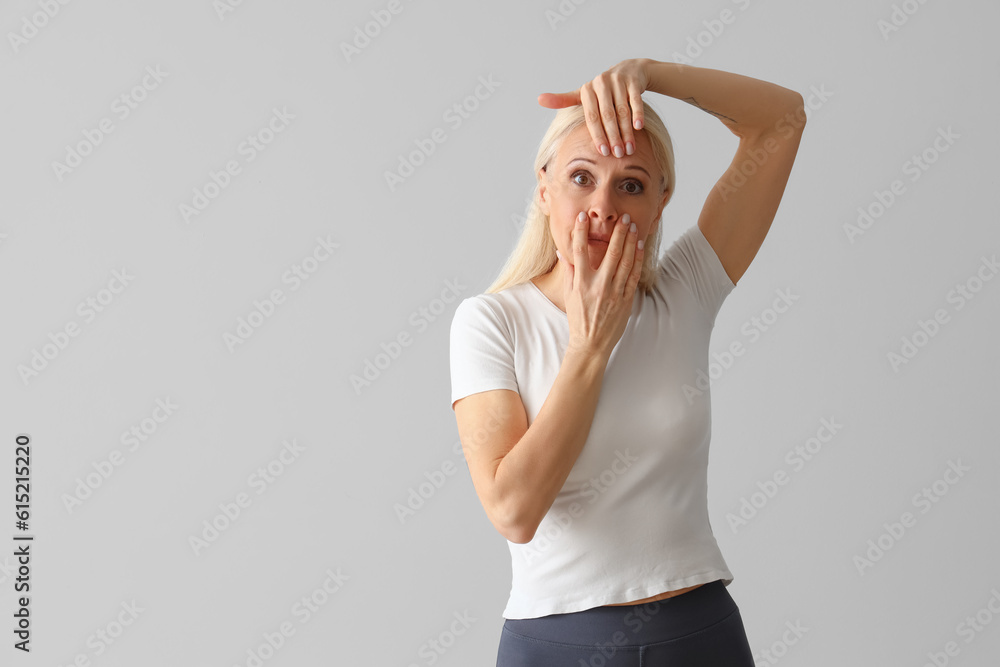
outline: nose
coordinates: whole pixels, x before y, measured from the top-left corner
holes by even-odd
[[[589,202],[588,213],[591,229],[600,234],[610,235],[622,212],[613,188],[606,186],[596,188]]]

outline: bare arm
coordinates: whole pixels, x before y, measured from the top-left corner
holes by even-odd
[[[716,117],[739,137],[770,132],[788,112],[803,104],[799,93],[773,83],[725,71],[667,62],[661,62],[647,59],[648,90],[684,101]]]
[[[477,493],[492,523],[505,538],[516,543],[529,542],[567,479],[589,435],[609,356],[599,354],[589,355],[568,350],[548,395],[532,424],[527,428],[522,404],[517,394],[508,390],[496,390],[471,395],[456,402],[454,406],[463,447]]]
[[[626,233],[626,224],[616,224],[605,256],[596,272],[591,269],[587,257],[587,223],[578,216],[571,236],[575,261],[571,266],[563,256],[558,260],[565,270],[563,277],[570,336],[560,369],[536,418],[528,428],[524,407],[516,393],[505,389],[476,393],[455,403],[460,435],[478,495],[495,527],[511,542],[529,542],[567,479],[589,435],[605,373],[612,351],[626,328],[642,266],[642,254],[634,224]],[[489,409],[497,408],[495,435],[489,435]]]
[[[803,98],[799,93],[769,82],[723,71],[686,65],[646,60],[649,90],[685,101],[716,117],[741,140],[730,165],[707,197],[698,224],[734,284],[742,277],[759,250],[775,216],[795,159],[805,123]]]

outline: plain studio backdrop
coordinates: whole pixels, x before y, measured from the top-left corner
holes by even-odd
[[[517,240],[534,181],[532,158],[554,111],[538,106],[538,93],[572,91],[625,58],[644,57],[730,71],[777,83],[805,96],[809,119],[784,197],[762,249],[720,311],[710,344],[713,435],[709,474],[709,513],[760,665],[992,665],[1000,651],[1000,595],[996,429],[1000,234],[996,212],[997,4],[984,0],[809,3],[778,0],[647,2],[351,2],[231,0],[146,3],[16,0],[0,8],[3,206],[0,215],[0,416],[2,420],[0,594],[4,665],[489,665],[495,658],[510,581],[510,554],[475,496],[450,407],[449,327],[456,304],[487,289]],[[696,220],[707,195],[732,159],[738,140],[717,119],[681,101],[646,92],[673,135],[677,191],[664,213],[663,251]],[[16,527],[15,451],[21,433],[30,438],[30,504],[24,531]],[[14,649],[21,598],[28,594],[30,654]],[[25,569],[13,553],[33,535]]]

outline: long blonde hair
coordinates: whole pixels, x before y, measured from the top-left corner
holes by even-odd
[[[525,223],[519,240],[495,280],[485,293],[494,293],[529,281],[552,270],[557,260],[555,253],[557,247],[551,235],[549,217],[537,206],[540,183],[536,182]],[[655,161],[661,172],[661,193],[669,190],[672,198],[675,183],[674,160],[671,138],[662,120],[649,104],[643,98],[644,126],[639,132],[647,132]],[[562,142],[569,133],[585,122],[582,105],[575,105],[558,110],[540,143],[534,166],[535,175],[554,159]],[[637,288],[649,293],[655,282],[661,235],[661,218],[655,222],[655,232],[646,239],[644,260]]]

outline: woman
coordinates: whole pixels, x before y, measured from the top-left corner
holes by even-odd
[[[493,287],[459,304],[451,326],[452,404],[471,477],[488,519],[509,542],[514,576],[498,653],[497,666],[754,665],[739,609],[726,588],[733,579],[714,538],[707,513],[707,467],[710,432],[709,392],[694,388],[698,372],[707,369],[709,338],[719,309],[760,248],[780,202],[798,147],[805,119],[802,95],[776,85],[727,72],[644,59],[625,60],[572,93],[540,95],[541,105],[560,109],[541,143],[535,166],[538,180],[533,209],[518,244]],[[700,216],[659,259],[660,217],[674,190],[673,148],[666,127],[640,96],[646,90],[683,100],[713,114],[740,139],[735,157],[707,199]]]

